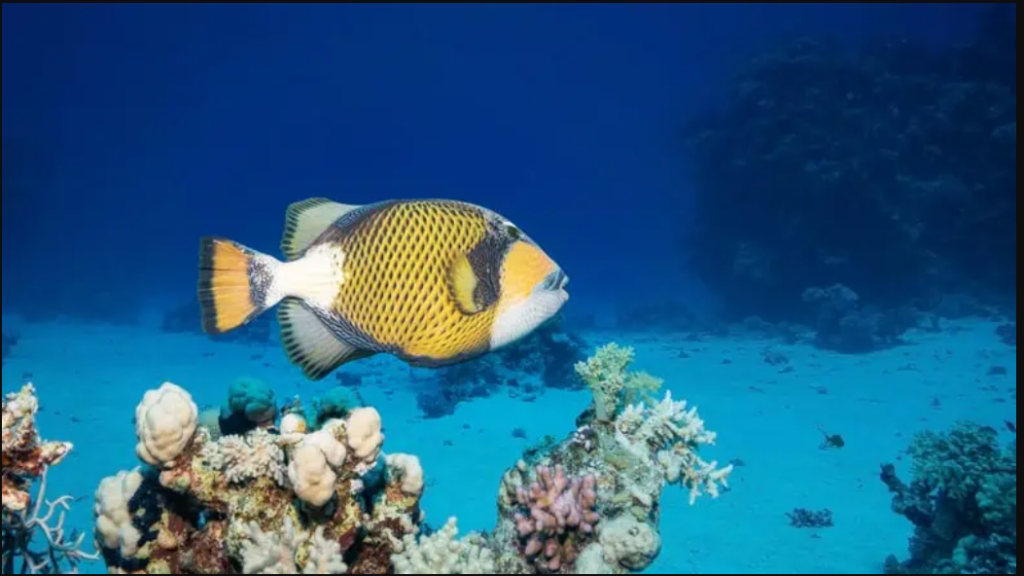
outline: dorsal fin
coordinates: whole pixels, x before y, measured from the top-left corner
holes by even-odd
[[[480,281],[473,268],[471,263],[466,255],[459,255],[452,264],[449,273],[449,286],[453,298],[457,306],[463,313],[471,315],[480,312],[482,309],[476,298],[476,291]]]
[[[286,258],[290,261],[296,260],[331,226],[345,215],[360,207],[359,206],[342,204],[321,198],[315,198],[292,204],[287,210],[285,231],[281,247]]]

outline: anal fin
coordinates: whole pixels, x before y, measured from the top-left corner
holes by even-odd
[[[284,236],[282,240],[282,250],[288,260],[292,261],[297,259],[327,230],[341,218],[360,206],[342,204],[321,198],[315,198],[293,204],[288,209]]]
[[[362,350],[341,340],[318,318],[316,314],[297,299],[289,298],[282,303],[278,313],[282,332],[282,341],[290,361],[300,367],[308,378],[316,381],[321,380],[344,364],[374,355],[374,352]]]

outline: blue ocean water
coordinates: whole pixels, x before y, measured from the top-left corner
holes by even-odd
[[[221,406],[231,383],[244,376],[265,381],[282,404],[299,395],[308,403],[340,387],[384,417],[388,449],[420,456],[428,478],[423,508],[434,527],[457,515],[464,531],[493,529],[501,475],[531,446],[572,433],[592,400],[572,366],[611,341],[636,349],[636,368],[664,378],[675,398],[689,400],[719,437],[705,457],[736,465],[728,493],[690,505],[686,489],[667,489],[660,507],[661,552],[648,573],[1016,573],[1016,503],[978,504],[988,482],[1007,476],[1006,466],[962,461],[982,456],[954,443],[933,457],[983,472],[963,512],[952,535],[935,527],[949,486],[932,485],[907,452],[919,432],[946,433],[965,420],[990,428],[1011,451],[1015,487],[1016,381],[1016,5],[897,4],[209,5],[3,5],[3,394],[33,382],[43,405],[38,424],[44,438],[75,443],[73,454],[50,474],[48,494],[78,497],[67,526],[93,534],[93,495],[102,478],[136,467],[134,414],[144,393],[170,381],[190,390],[199,406]],[[414,369],[387,355],[356,363],[313,383],[286,360],[273,319],[215,340],[202,334],[195,292],[199,238],[220,235],[276,256],[288,205],[314,196],[360,205],[396,198],[451,198],[485,206],[514,221],[567,271],[571,298],[558,320],[510,350],[449,370]],[[880,471],[889,462],[906,482],[923,480],[918,505],[897,511]],[[832,516],[831,526],[802,527],[790,517],[800,510]],[[105,573],[102,563],[88,563],[83,572]]]

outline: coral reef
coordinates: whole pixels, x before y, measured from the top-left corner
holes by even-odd
[[[384,439],[380,415],[371,409],[355,410],[347,421],[334,419],[312,434],[292,425],[289,435],[280,435],[276,427],[256,427],[243,435],[229,435],[214,441],[206,429],[195,425],[196,406],[181,388],[167,383],[157,391],[147,393],[140,407],[139,456],[150,467],[106,479],[97,493],[97,543],[110,570],[137,573],[348,573],[386,574],[397,543],[418,529],[423,476],[417,460],[406,457],[380,458]],[[357,556],[349,567],[347,554]]]
[[[67,496],[51,501],[47,500],[47,475],[50,468],[61,463],[73,448],[70,443],[44,442],[39,437],[35,422],[39,407],[34,386],[28,383],[18,393],[7,396],[2,405],[2,565],[4,574],[52,574],[76,572],[80,564],[100,557],[81,551],[86,535],[65,532],[65,517],[71,509],[72,498]],[[31,496],[32,485],[38,483],[35,498]]]
[[[1004,449],[1000,449],[997,430],[970,423],[961,423],[945,434],[924,433],[915,438],[909,452],[912,457],[914,478],[909,486],[899,479],[894,465],[883,465],[882,480],[894,495],[893,510],[913,523],[915,532],[910,544],[910,559],[902,562],[892,556],[886,563],[886,572],[893,574],[1016,574],[1016,439]]]
[[[626,403],[626,385],[621,388],[605,422],[584,413],[581,427],[560,443],[553,441],[531,452],[504,475],[498,494],[499,523],[494,532],[459,538],[455,518],[435,533],[424,523],[420,503],[426,487],[424,469],[417,456],[384,453],[383,417],[373,408],[359,408],[310,432],[298,406],[284,409],[279,421],[214,440],[208,428],[196,425],[198,409],[183,388],[168,384],[146,394],[138,409],[138,456],[148,466],[105,479],[96,493],[96,542],[111,573],[481,574],[624,573],[648,568],[660,552],[659,503],[664,488],[677,483],[690,490],[692,502],[705,493],[717,497],[731,470],[700,459],[698,450],[715,442],[715,435],[705,430],[696,410],[667,398],[651,406]],[[643,382],[647,377],[630,372],[631,353],[615,362],[591,360],[585,373],[599,381]]]
[[[1016,298],[1016,5],[999,3],[984,18],[971,42],[942,49],[900,38],[850,46],[839,41],[804,39],[756,56],[737,77],[729,94],[692,122],[687,157],[698,185],[691,229],[684,240],[692,266],[736,319],[759,313],[772,321],[806,319],[800,295],[807,286],[849,285],[868,303],[893,309],[930,296],[932,291],[969,293],[984,298]]]
[[[827,288],[811,288],[804,291],[803,300],[818,307],[816,326],[817,330],[816,343],[818,347],[846,353],[865,353],[894,346],[900,343],[899,337],[916,324],[916,314],[908,309],[903,313],[887,313],[868,307],[861,307],[859,295],[848,287],[841,285],[837,285]]]

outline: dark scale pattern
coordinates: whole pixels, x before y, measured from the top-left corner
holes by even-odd
[[[340,240],[346,256],[344,268],[345,281],[336,304],[337,311],[357,329],[386,348],[395,349],[409,357],[443,360],[483,351],[488,348],[494,316],[493,308],[469,316],[460,311],[451,293],[450,272],[456,258],[469,253],[487,239],[489,231],[487,218],[480,210],[463,204],[423,201],[388,205],[362,219]]]

